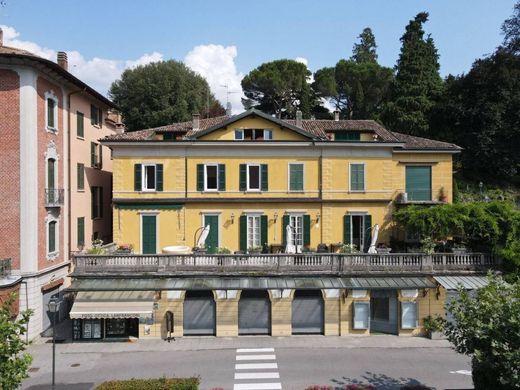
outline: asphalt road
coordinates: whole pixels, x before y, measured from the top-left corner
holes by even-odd
[[[303,390],[309,385],[328,385],[341,390],[346,384],[359,383],[372,384],[378,389],[397,389],[406,384],[421,384],[440,389],[472,389],[472,383],[468,358],[452,351],[445,342],[421,341],[417,342],[396,337],[379,339],[375,336],[364,340],[356,339],[352,341],[341,339],[334,346],[334,339],[320,337],[279,339],[266,337],[241,339],[229,339],[225,342],[215,339],[180,341],[170,344],[159,342],[117,343],[77,343],[57,346],[57,367],[56,378],[57,388],[74,390],[91,389],[107,379],[123,379],[135,377],[188,376],[196,375],[201,377],[201,389],[208,390],[215,388],[238,390],[269,389]],[[33,345],[30,350],[34,357],[31,376],[23,385],[24,389],[48,389],[51,378],[51,344]]]

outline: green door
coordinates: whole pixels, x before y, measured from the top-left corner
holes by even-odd
[[[207,253],[214,253],[218,247],[219,239],[219,234],[218,215],[204,215],[204,226],[210,226],[209,234],[205,242],[205,248],[207,249]]]
[[[432,201],[431,186],[431,166],[406,166],[406,191],[408,195],[408,200],[413,201]]]
[[[142,215],[142,254],[156,254],[156,215]]]

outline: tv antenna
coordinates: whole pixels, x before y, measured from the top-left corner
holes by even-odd
[[[229,104],[229,96],[230,94],[241,93],[238,91],[230,91],[229,88],[229,84],[223,84],[225,85],[220,85],[220,87],[226,88],[226,106],[230,105]]]

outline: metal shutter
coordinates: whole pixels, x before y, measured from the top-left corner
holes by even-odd
[[[292,334],[324,334],[324,304],[322,294],[320,290],[301,290],[295,292],[295,296],[292,305]]]
[[[183,306],[183,325],[184,335],[215,335],[216,329],[215,302],[211,291],[207,291],[195,292],[186,292],[186,297]]]
[[[239,335],[266,335],[270,334],[270,314],[271,306],[267,291],[249,291],[242,291],[238,306],[239,328]]]

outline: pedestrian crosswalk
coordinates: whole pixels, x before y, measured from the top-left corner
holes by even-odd
[[[253,348],[249,349],[236,349],[236,362],[248,362],[246,363],[235,363],[234,390],[278,390],[282,389],[281,382],[273,380],[280,379],[278,370],[278,366],[274,352],[274,348]]]

